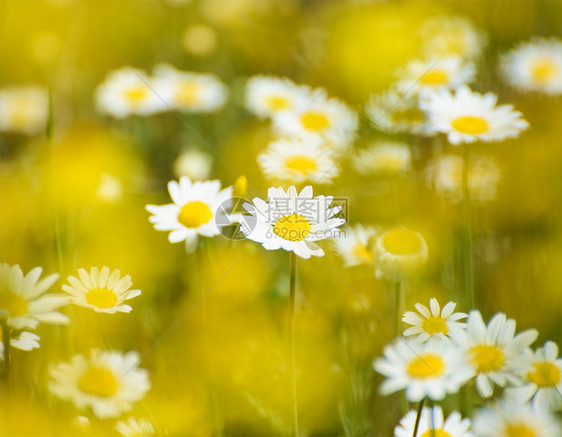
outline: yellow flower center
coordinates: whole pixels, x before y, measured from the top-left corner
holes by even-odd
[[[280,96],[271,96],[266,99],[266,101],[268,106],[270,110],[275,111],[283,110],[289,108],[290,104],[289,100],[287,98]]]
[[[452,127],[457,131],[466,134],[472,135],[476,135],[481,134],[487,131],[489,127],[487,121],[481,117],[475,116],[462,116],[453,120]]]
[[[83,392],[91,395],[108,398],[117,392],[118,388],[117,380],[112,372],[104,367],[98,367],[92,366],[83,374],[78,383],[79,389]]]
[[[470,359],[473,366],[475,366],[477,371],[481,373],[485,373],[500,370],[504,362],[504,354],[498,347],[491,345],[477,345],[469,349]]]
[[[141,104],[143,100],[147,97],[148,93],[148,88],[144,86],[139,86],[132,88],[130,88],[124,91],[125,98],[131,106],[137,106]]]
[[[535,363],[532,370],[527,375],[527,379],[533,383],[540,387],[551,387],[555,386],[559,384],[561,379],[561,372],[559,368],[554,364],[550,362],[541,362],[539,363]]]
[[[543,85],[547,83],[556,76],[557,72],[557,66],[552,60],[548,58],[544,58],[535,62],[531,69],[531,75],[534,81],[539,84]]]
[[[411,231],[403,229],[396,229],[391,231],[390,231],[384,236],[383,245],[387,252],[397,255],[408,255],[417,253],[421,248],[421,243],[417,234]]]
[[[18,295],[10,291],[2,291],[0,294],[0,308],[9,312],[11,318],[21,316],[26,314],[28,309],[27,303],[25,299]]]
[[[537,435],[533,429],[524,424],[509,424],[505,429],[505,437],[537,437]]]
[[[182,105],[191,105],[196,104],[199,100],[199,91],[200,89],[197,83],[194,81],[185,80],[179,84],[177,92],[175,96],[176,102]]]
[[[300,172],[301,173],[306,174],[317,170],[317,166],[316,161],[312,158],[307,156],[301,155],[295,155],[288,157],[285,161],[285,165],[288,169]]]
[[[446,335],[448,332],[448,328],[446,322],[446,320],[440,317],[431,317],[424,320],[422,326],[425,332],[432,335],[441,333]]]
[[[446,85],[449,81],[449,75],[446,71],[440,70],[432,70],[427,73],[420,78],[420,83],[424,85],[433,86]]]
[[[352,254],[358,259],[364,262],[370,262],[372,258],[370,253],[368,251],[366,246],[360,243],[358,243],[353,249]]]
[[[421,437],[452,437],[451,434],[446,431],[442,429],[437,429],[433,430],[428,430],[421,435]]]
[[[213,215],[212,211],[206,203],[199,201],[192,201],[183,205],[178,216],[178,221],[186,227],[189,228],[197,228],[207,223],[212,219]]]
[[[423,354],[416,357],[410,361],[407,367],[407,374],[412,377],[417,378],[433,378],[442,375],[445,369],[445,364],[443,360],[440,356],[429,353],[427,354]]]
[[[318,112],[305,112],[301,117],[301,122],[305,129],[312,131],[320,131],[326,128],[331,124],[327,116],[322,113]]]
[[[310,221],[300,214],[294,213],[292,214],[284,215],[277,220],[273,228],[273,232],[278,236],[286,240],[293,241],[303,241],[310,232],[311,226]]]
[[[90,289],[86,295],[86,301],[90,304],[96,307],[101,309],[113,307],[117,302],[117,298],[113,291],[109,290],[105,288]]]

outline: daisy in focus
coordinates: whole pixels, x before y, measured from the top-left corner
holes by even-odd
[[[310,92],[310,88],[306,86],[294,84],[291,80],[284,78],[260,75],[250,78],[246,84],[245,93],[245,104],[247,109],[255,115],[263,119],[272,117],[280,111],[289,111],[294,109],[298,100],[306,97]]]
[[[446,91],[441,91],[430,94],[420,102],[421,108],[426,111],[433,129],[446,134],[449,142],[454,145],[465,143],[472,143],[476,141],[492,142],[517,137],[524,130],[528,128],[529,124],[522,117],[521,113],[514,110],[513,105],[504,105],[496,106],[497,96],[492,93],[480,94],[472,91],[466,86],[461,86],[453,93]]]
[[[532,408],[530,404],[520,404],[508,399],[503,399],[490,408],[482,408],[475,416],[473,422],[473,429],[476,435],[480,437],[552,437],[562,435],[562,430],[557,422],[557,419],[546,411],[536,408]]]
[[[334,159],[334,152],[317,140],[309,140],[305,141],[297,139],[290,140],[286,139],[281,139],[269,144],[267,149],[257,156],[257,160],[266,178],[295,183],[299,184],[308,181],[318,183],[330,183],[339,173],[339,169]]]
[[[456,343],[466,352],[470,366],[474,369],[476,376],[476,388],[481,397],[486,398],[492,396],[494,383],[503,388],[507,384],[517,385],[521,382],[518,373],[529,367],[529,358],[524,352],[538,336],[538,332],[534,329],[530,329],[515,335],[516,322],[512,319],[507,319],[504,313],[497,313],[486,326],[479,311],[475,309],[469,313],[466,330],[453,332],[452,334]]]
[[[306,97],[297,101],[294,109],[287,111],[281,111],[275,114],[273,121],[274,128],[278,135],[307,140],[311,138],[320,138],[335,147],[344,147],[353,140],[358,126],[357,114],[341,101],[335,98],[329,98],[324,89],[316,89]]]
[[[342,231],[337,227],[345,223],[345,219],[333,217],[341,211],[342,206],[330,207],[334,196],[313,196],[312,186],[306,186],[298,194],[294,185],[286,190],[282,188],[271,187],[268,191],[268,201],[255,197],[252,204],[247,203],[243,205],[250,216],[244,216],[241,225],[241,231],[248,239],[262,244],[265,249],[270,250],[282,249],[293,252],[301,258],[307,259],[313,256],[323,256],[324,252],[315,242],[321,240],[338,237]]]
[[[131,416],[127,421],[121,421],[117,422],[115,428],[119,433],[125,437],[148,437],[154,435],[155,431],[153,426],[151,422],[147,420],[142,418],[138,420]]]
[[[52,287],[59,277],[57,273],[52,274],[40,280],[42,267],[35,267],[24,276],[19,265],[1,264],[0,269],[0,309],[9,314],[7,321],[8,326],[15,329],[31,328],[35,329],[39,323],[56,324],[67,324],[69,320],[67,316],[55,310],[69,303],[68,297],[60,293],[44,294],[48,289]]]
[[[172,180],[168,184],[168,190],[173,203],[164,205],[147,205],[146,210],[153,214],[149,219],[157,231],[171,231],[168,238],[171,243],[185,241],[186,251],[191,252],[196,247],[199,236],[212,237],[221,233],[217,223],[228,223],[228,219],[223,212],[232,206],[232,186],[221,191],[221,181],[192,182],[188,177],[184,176],[177,182]]]
[[[399,77],[396,86],[399,91],[403,93],[412,93],[416,95],[423,95],[440,90],[448,90],[453,89],[463,84],[474,82],[476,70],[474,64],[470,62],[464,62],[460,57],[447,57],[445,58],[431,58],[427,60],[415,60],[410,62],[406,66],[398,75]]]
[[[165,64],[159,64],[154,70],[154,74],[153,87],[157,94],[161,96],[166,103],[166,109],[175,109],[186,112],[211,113],[216,112],[224,106],[228,97],[228,89],[215,75],[207,73],[197,73],[180,71],[169,65]]]
[[[534,406],[543,410],[559,411],[562,407],[562,358],[558,358],[558,347],[553,341],[547,341],[542,348],[537,349],[534,353],[529,350],[524,352],[529,355],[529,359],[531,366],[522,375],[522,385],[519,387],[511,387],[506,389],[506,393],[511,396],[515,400],[521,402],[528,402],[532,397]]]
[[[371,145],[368,148],[357,151],[353,156],[352,163],[357,172],[365,176],[374,175],[398,175],[406,173],[411,170],[412,158],[410,147],[404,143],[384,142]]]
[[[417,232],[401,227],[389,230],[379,235],[375,241],[373,262],[375,269],[375,274],[378,279],[382,278],[393,281],[401,281],[414,275],[426,264],[428,257],[428,250],[427,245],[422,235]]]
[[[116,417],[133,408],[133,404],[143,398],[150,387],[148,371],[138,368],[139,356],[137,352],[129,352],[125,354],[118,352],[107,352],[93,349],[87,357],[80,354],[74,356],[70,362],[59,363],[50,370],[51,380],[48,386],[50,392],[64,400],[71,401],[78,409],[82,410],[91,407],[95,416],[101,419]]]
[[[416,411],[412,410],[407,413],[400,421],[399,425],[394,428],[394,437],[433,437],[432,432],[435,437],[471,437],[475,436],[470,431],[471,420],[467,418],[463,418],[458,412],[454,411],[445,419],[441,407],[436,406],[432,408],[423,408],[420,419],[418,429],[416,435],[414,435],[415,424],[417,415]]]
[[[132,69],[128,67],[125,67],[109,73],[104,82],[97,87],[95,94],[98,110],[102,113],[107,114],[119,119],[134,115],[146,116],[167,109],[163,101],[153,90],[153,79],[148,76],[144,71]]]
[[[405,340],[400,338],[384,348],[384,357],[375,360],[374,365],[375,370],[388,378],[381,385],[379,390],[382,395],[387,395],[405,388],[407,401],[418,402],[426,396],[433,400],[442,400],[447,394],[456,393],[462,385],[472,377],[474,372],[466,363],[464,354],[450,341],[446,339],[432,339],[424,343],[413,340]]]
[[[140,295],[141,291],[136,289],[130,290],[132,283],[130,276],[126,275],[122,279],[120,271],[116,269],[112,271],[107,266],[101,267],[101,271],[98,267],[92,267],[89,274],[85,269],[78,269],[79,278],[70,275],[67,279],[70,285],[65,284],[61,287],[64,291],[71,295],[70,299],[73,304],[92,309],[97,312],[112,314],[116,312],[123,312],[127,313],[132,310],[131,306],[122,303],[126,300],[128,300]]]
[[[46,131],[49,106],[49,99],[47,90],[42,87],[16,87],[12,86],[0,90],[0,131],[7,132],[16,132],[31,135]]]
[[[562,94],[562,41],[554,39],[549,40],[539,39],[535,39],[531,41],[519,44],[518,46],[500,58],[500,64],[502,73],[509,84],[523,91],[534,91],[541,92],[552,95],[558,95]]]
[[[452,302],[448,302],[441,311],[437,299],[433,298],[430,301],[430,309],[419,303],[414,304],[419,314],[411,311],[407,311],[402,318],[403,322],[412,326],[404,331],[403,336],[410,336],[417,335],[417,340],[423,342],[435,336],[442,338],[446,336],[452,336],[452,333],[465,328],[465,323],[457,321],[467,317],[466,313],[453,313],[456,303]]]
[[[377,228],[370,226],[357,225],[353,226],[348,226],[343,229],[345,235],[333,240],[333,245],[335,250],[344,262],[344,266],[348,267],[360,265],[369,265],[372,261],[372,248],[373,240],[379,231]]]

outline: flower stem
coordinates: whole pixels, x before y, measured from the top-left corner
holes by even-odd
[[[404,299],[404,292],[402,284],[400,281],[394,282],[395,302],[395,334],[400,337],[401,333],[401,320],[403,311]]]
[[[291,362],[292,392],[293,390],[293,436],[298,437],[298,410],[297,387],[296,370],[295,347],[295,306],[296,284],[296,256],[294,252],[290,252],[290,286],[289,325],[290,358]]]
[[[464,152],[464,161],[462,179],[465,225],[465,242],[464,265],[464,284],[465,292],[468,297],[469,305],[470,309],[474,308],[475,303],[473,275],[473,259],[472,236],[472,216],[469,183],[469,166],[470,152],[469,145],[465,145],[463,148]]]
[[[417,434],[421,417],[421,415],[423,407],[425,400],[425,398],[423,398],[420,402],[418,406],[416,418],[414,428],[412,437],[417,437]]]
[[[430,410],[430,414],[429,418],[430,422],[429,427],[430,433],[430,437],[436,437],[435,432],[435,425],[434,408],[434,404],[433,400],[429,399],[428,398]]]
[[[2,377],[7,380],[9,379],[10,370],[11,350],[10,340],[11,334],[11,330],[7,322],[8,318],[7,315],[2,315],[0,319],[0,323],[2,336],[3,350],[3,362]]]

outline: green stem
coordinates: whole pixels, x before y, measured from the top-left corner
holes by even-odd
[[[291,369],[293,400],[293,436],[298,437],[299,432],[298,421],[298,410],[297,387],[296,369],[295,348],[295,307],[296,285],[296,256],[294,252],[290,252],[290,290],[289,321],[289,331],[290,349]]]
[[[474,308],[475,302],[474,291],[473,272],[472,223],[472,216],[470,195],[469,182],[470,150],[468,145],[464,145],[463,149],[464,153],[464,161],[462,179],[465,223],[465,243],[464,266],[464,280],[465,292],[468,297],[469,305],[470,309]]]
[[[5,315],[3,315],[0,320],[1,332],[2,332],[3,354],[3,367],[2,376],[8,381],[10,373],[11,349],[10,340],[11,334],[11,330],[7,323],[8,317]]]
[[[423,398],[420,402],[418,406],[417,413],[412,437],[417,437],[417,434],[421,417],[421,412],[422,414],[423,407],[425,400],[425,398]]]
[[[403,311],[404,299],[403,287],[401,281],[394,282],[395,304],[395,334],[399,337],[401,334],[401,320]]]
[[[430,433],[430,437],[436,437],[435,432],[435,427],[434,408],[434,404],[433,400],[429,399],[428,398],[430,410],[429,422],[430,420],[429,427]]]

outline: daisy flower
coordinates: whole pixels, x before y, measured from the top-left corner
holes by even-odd
[[[384,357],[374,361],[374,369],[388,378],[381,385],[379,389],[382,395],[387,395],[402,389],[406,389],[406,398],[412,402],[418,402],[426,396],[433,400],[442,400],[447,394],[456,393],[463,384],[473,376],[474,372],[466,363],[464,354],[451,342],[446,339],[432,339],[424,343],[400,338],[384,348]]]
[[[463,59],[473,59],[479,56],[487,41],[487,35],[475,27],[472,22],[462,17],[450,16],[433,17],[426,21],[421,28],[421,34],[423,41],[423,50],[430,56],[442,57],[451,56],[457,56]]]
[[[432,126],[436,131],[446,133],[451,144],[455,145],[480,141],[490,142],[503,140],[507,138],[517,137],[520,133],[528,127],[528,123],[522,117],[521,113],[514,110],[512,105],[504,105],[496,106],[497,96],[492,93],[480,94],[472,91],[466,86],[460,86],[453,95],[448,91],[439,91],[431,94],[421,101],[420,106],[427,112]]]
[[[535,353],[528,350],[524,351],[529,357],[531,365],[522,375],[522,385],[519,387],[514,387],[506,389],[506,393],[515,399],[522,402],[526,402],[533,398],[533,403],[536,407],[544,410],[559,411],[562,407],[562,358],[558,358],[558,347],[553,341],[547,341],[542,348],[537,349]]]
[[[51,380],[48,386],[50,392],[64,400],[71,401],[78,409],[83,410],[90,406],[95,416],[101,419],[116,417],[132,409],[134,403],[142,399],[150,388],[150,384],[147,371],[138,367],[139,355],[135,352],[129,352],[125,354],[118,352],[107,352],[93,349],[88,357],[80,354],[74,356],[70,362],[60,363],[50,369]]]
[[[207,73],[197,73],[180,71],[169,65],[162,64],[155,67],[153,86],[156,92],[171,108],[181,111],[190,112],[209,113],[216,112],[224,106],[228,96],[228,89],[215,75]]]
[[[562,94],[562,41],[554,39],[549,40],[539,39],[535,39],[529,42],[522,43],[499,59],[502,72],[506,80],[513,86],[524,91],[535,91],[542,92],[553,95],[558,95]]]
[[[68,304],[68,298],[62,294],[58,293],[44,294],[57,280],[59,276],[56,272],[40,280],[42,267],[35,267],[24,276],[19,265],[1,264],[0,269],[0,310],[6,311],[9,315],[7,322],[8,326],[15,329],[30,328],[35,329],[39,323],[58,324],[66,324],[69,320],[67,316],[54,310]]]
[[[345,223],[345,219],[333,217],[342,210],[342,206],[330,207],[334,196],[313,196],[312,186],[305,186],[298,195],[295,186],[291,186],[286,191],[281,188],[270,187],[268,191],[268,202],[257,197],[253,198],[253,205],[245,202],[244,207],[251,216],[245,216],[241,223],[241,231],[248,239],[262,244],[265,249],[270,250],[282,249],[293,252],[301,258],[307,259],[313,256],[323,256],[324,252],[314,241],[337,237],[342,231],[336,228]]]
[[[98,110],[103,113],[119,119],[134,115],[146,116],[167,109],[161,98],[152,89],[154,84],[152,79],[143,70],[135,70],[128,67],[124,67],[108,74],[104,82],[97,87],[95,94]]]
[[[365,264],[370,264],[372,261],[372,246],[373,240],[379,230],[371,226],[356,225],[354,226],[349,226],[343,229],[343,235],[339,238],[333,240],[333,244],[334,248],[338,254],[344,261],[344,266],[348,267]]]
[[[225,210],[231,207],[232,200],[232,186],[221,191],[221,184],[219,180],[192,183],[188,176],[182,176],[178,182],[172,180],[168,184],[168,190],[173,203],[164,205],[147,205],[146,210],[153,214],[149,219],[157,231],[171,231],[168,238],[171,243],[185,241],[187,251],[191,252],[197,244],[198,236],[211,237],[218,235],[221,231],[216,223],[227,223],[228,219],[221,220]]]
[[[532,408],[530,404],[521,404],[508,399],[503,399],[492,407],[481,409],[475,416],[473,422],[473,429],[476,435],[480,437],[552,437],[562,435],[562,430],[554,417],[546,411],[536,408]]]
[[[459,413],[454,410],[445,420],[441,407],[437,406],[431,408],[423,408],[421,414],[417,434],[414,436],[415,424],[418,412],[411,410],[400,421],[399,425],[394,428],[394,437],[433,437],[470,437],[475,437],[470,431],[471,420],[467,418],[463,419]]]
[[[153,426],[151,422],[147,420],[142,418],[138,420],[131,416],[127,421],[120,421],[116,423],[115,429],[121,434],[125,437],[148,437],[154,435],[155,431]]]
[[[391,89],[379,95],[372,95],[365,108],[366,113],[369,119],[377,129],[390,133],[408,133],[414,135],[430,136],[434,133],[427,122],[427,118],[425,112],[419,108],[419,104],[418,97],[414,95],[399,93],[393,89]]]
[[[410,147],[404,143],[383,142],[369,146],[368,148],[357,151],[352,158],[352,164],[358,173],[366,176],[374,174],[378,174],[395,175],[407,173],[411,170],[412,157]]]
[[[336,147],[343,147],[354,138],[358,125],[357,115],[346,105],[336,98],[328,98],[324,89],[317,89],[304,98],[297,101],[295,107],[289,111],[281,111],[275,114],[273,118],[274,128],[279,135],[284,136],[308,139],[316,137],[324,140]]]
[[[470,62],[464,62],[460,57],[447,57],[445,58],[432,58],[425,60],[415,60],[408,63],[404,69],[398,73],[398,80],[396,87],[401,93],[425,94],[440,90],[449,90],[474,81],[476,70],[474,64]]]
[[[403,316],[402,321],[412,326],[404,331],[403,336],[410,336],[417,335],[417,340],[421,342],[427,341],[430,337],[438,336],[442,338],[445,336],[451,336],[452,332],[464,329],[465,323],[457,321],[467,317],[466,313],[453,313],[456,303],[451,301],[446,304],[441,311],[437,299],[433,298],[430,301],[430,309],[419,303],[414,304],[420,315],[411,311],[407,311]]]
[[[112,314],[116,312],[129,312],[133,309],[128,305],[122,303],[126,300],[128,300],[140,295],[141,291],[136,289],[130,290],[132,283],[130,276],[126,275],[122,279],[120,271],[116,269],[112,271],[104,265],[99,271],[98,267],[92,267],[89,274],[85,269],[78,269],[79,278],[70,275],[67,279],[70,285],[65,284],[61,287],[64,291],[71,295],[70,299],[73,304],[93,309],[96,312]]]
[[[417,273],[422,266],[427,262],[428,254],[428,250],[427,245],[422,235],[414,231],[403,228],[394,228],[379,235],[375,242],[373,262],[374,264],[376,277],[380,279],[382,278],[393,281],[400,281]]]
[[[37,134],[46,130],[49,106],[48,99],[48,93],[46,89],[42,87],[18,87],[12,86],[0,90],[0,131],[11,132],[17,132],[29,135]]]
[[[518,385],[521,379],[516,375],[519,371],[528,368],[529,361],[524,352],[536,338],[539,334],[536,330],[530,329],[515,335],[516,322],[512,319],[507,319],[504,313],[497,313],[486,326],[479,311],[474,309],[468,315],[466,330],[453,332],[452,334],[456,343],[466,352],[469,363],[476,373],[476,387],[481,397],[487,398],[493,395],[493,383],[503,387],[508,383]]]
[[[257,160],[266,178],[290,182],[299,184],[307,181],[314,182],[330,183],[339,174],[339,169],[334,159],[334,152],[319,140],[281,139],[269,144],[267,149],[257,156]]]
[[[18,337],[14,337],[10,339],[10,344],[11,348],[15,348],[20,350],[29,351],[40,347],[39,341],[41,339],[38,335],[25,331],[20,332]],[[4,346],[1,340],[0,342],[0,358],[4,359],[3,358]],[[2,329],[0,326],[0,340],[2,337]]]
[[[251,77],[247,82],[245,90],[245,105],[248,110],[260,118],[269,118],[281,111],[293,110],[298,99],[306,98],[310,91],[309,87],[295,84],[287,78],[283,78],[270,76],[260,76]]]

